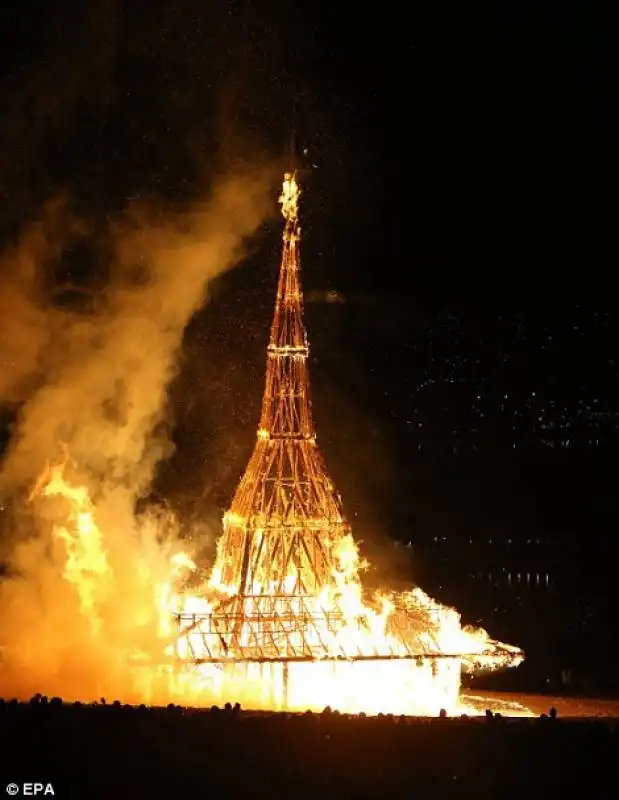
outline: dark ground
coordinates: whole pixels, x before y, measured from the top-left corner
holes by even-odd
[[[619,730],[615,722],[565,721],[558,719],[461,719],[351,718],[329,713],[294,716],[237,712],[134,708],[117,706],[68,706],[55,702],[0,705],[0,725],[7,733],[0,773],[3,783],[50,782],[57,798],[115,798],[186,797],[200,794],[230,798],[258,797],[439,798],[475,796],[479,798],[556,797],[571,786],[586,787],[588,797],[604,798],[616,796],[614,769],[619,751]]]

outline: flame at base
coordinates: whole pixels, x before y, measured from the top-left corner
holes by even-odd
[[[161,544],[161,521],[148,520],[149,536],[111,527],[95,508],[86,487],[67,482],[62,465],[48,471],[32,495],[37,510],[47,497],[61,500],[49,534],[17,554],[21,577],[1,581],[0,674],[5,692],[24,698],[38,692],[62,695],[65,699],[88,701],[104,696],[132,703],[166,704],[170,702],[201,707],[238,701],[246,708],[289,711],[322,710],[327,706],[345,713],[435,715],[443,709],[449,713],[478,713],[460,701],[461,671],[518,665],[523,657],[519,649],[491,641],[483,630],[462,628],[457,611],[435,603],[419,589],[400,595],[381,593],[367,599],[358,575],[361,565],[354,540],[348,536],[339,544],[333,581],[318,597],[302,597],[303,607],[290,615],[292,597],[285,598],[287,611],[272,605],[268,624],[256,614],[263,602],[272,603],[264,586],[251,608],[221,583],[218,562],[203,589],[192,595],[178,592],[197,569],[189,556],[177,547]],[[208,634],[221,623],[222,609],[237,603],[236,628],[225,634]],[[323,655],[304,662],[276,658],[301,645]],[[239,660],[239,646],[272,658],[266,663]],[[189,627],[174,627],[174,618],[199,619]],[[371,660],[375,654],[384,654],[386,660]],[[413,650],[418,658],[404,657]]]
[[[221,666],[200,666],[176,676],[173,693],[196,707],[233,700],[241,702],[244,707],[262,710],[301,712],[308,710],[319,712],[328,706],[343,713],[374,715],[380,713],[403,714],[417,716],[436,716],[443,709],[451,713],[466,713],[459,703],[460,665],[454,661],[445,661],[436,667],[431,662],[419,663],[402,660],[387,662],[370,661],[283,663],[239,663]]]

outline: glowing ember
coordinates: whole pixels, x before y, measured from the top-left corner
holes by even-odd
[[[165,575],[149,564],[145,552],[139,562],[127,564],[106,550],[106,533],[86,487],[70,484],[61,465],[46,472],[31,499],[61,498],[66,505],[61,522],[55,521],[51,538],[64,552],[63,577],[75,593],[93,646],[113,651],[115,664],[135,671],[132,699],[200,705],[238,701],[247,707],[296,710],[334,708],[344,712],[434,714],[440,711],[478,713],[459,701],[461,670],[495,669],[519,664],[523,656],[519,649],[490,640],[485,631],[461,627],[459,613],[432,601],[419,587],[399,595],[388,591],[368,594],[359,578],[364,568],[341,505],[317,446],[309,396],[307,338],[303,323],[299,257],[298,186],[294,175],[286,175],[280,200],[285,221],[284,240],[275,311],[268,350],[267,380],[255,449],[226,516],[212,573],[192,595],[182,589],[201,575],[188,553],[170,551]],[[121,570],[136,572],[132,580],[141,599],[122,620],[109,612],[125,600],[116,596]],[[152,632],[147,639],[139,634],[148,621]]]

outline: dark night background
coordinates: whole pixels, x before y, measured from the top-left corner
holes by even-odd
[[[306,150],[303,257],[315,409],[320,440],[358,534],[378,565],[403,580],[413,578],[438,599],[458,604],[465,618],[528,650],[529,662],[502,680],[506,686],[561,689],[561,670],[572,670],[566,691],[617,692],[613,552],[618,515],[616,458],[619,441],[619,366],[616,361],[617,321],[613,292],[616,263],[616,87],[611,81],[611,19],[583,20],[574,2],[512,2],[391,6],[220,1],[47,3],[26,0],[0,7],[0,190],[3,200],[0,236],[8,243],[54,191],[67,188],[79,208],[102,222],[133,196],[152,196],[172,207],[194,196],[216,161],[261,150],[281,156],[294,132],[298,151]],[[280,240],[277,221],[261,230],[248,261],[215,283],[211,302],[188,326],[183,371],[171,390],[177,452],[161,470],[155,491],[190,514],[212,517],[226,507],[255,437]],[[78,261],[73,253],[57,268],[73,282],[92,282],[97,267],[85,241]]]

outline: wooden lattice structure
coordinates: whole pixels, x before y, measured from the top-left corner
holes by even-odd
[[[279,663],[319,661],[405,660],[428,663],[464,660],[462,654],[445,652],[433,636],[440,627],[439,606],[410,600],[391,615],[388,636],[382,638],[378,647],[369,635],[367,615],[351,621],[336,606],[322,604],[323,590],[333,584],[338,546],[350,533],[338,494],[330,478],[317,445],[311,409],[308,369],[309,346],[303,320],[303,299],[300,274],[298,205],[299,189],[294,174],[286,174],[280,201],[285,222],[282,253],[274,315],[267,352],[267,373],[256,445],[224,520],[215,571],[226,596],[210,613],[183,613],[177,615],[179,660],[193,664],[224,664]],[[357,624],[359,636],[346,636],[346,647],[338,635],[345,627],[348,634]]]
[[[337,638],[338,631],[351,624],[340,611],[321,607],[316,598],[300,595],[267,595],[235,596],[222,603],[213,614],[189,613],[179,615],[179,622],[187,648],[185,659],[196,664],[204,662],[214,663],[333,660],[450,659],[461,659],[461,654],[440,652],[437,642],[430,639],[423,642],[419,634],[427,632],[435,621],[430,618],[439,608],[419,608],[417,613],[411,613],[410,606],[393,615],[390,641],[379,648],[367,636],[367,626],[361,616],[353,626],[361,634],[357,637],[347,637],[346,646]]]
[[[281,201],[285,222],[282,255],[274,315],[268,348],[266,382],[256,446],[224,520],[224,534],[219,550],[222,582],[242,595],[315,595],[330,582],[333,570],[332,551],[335,541],[348,532],[340,500],[328,475],[317,445],[311,409],[308,370],[308,342],[303,320],[303,307],[299,257],[298,188],[294,175],[286,175]]]

